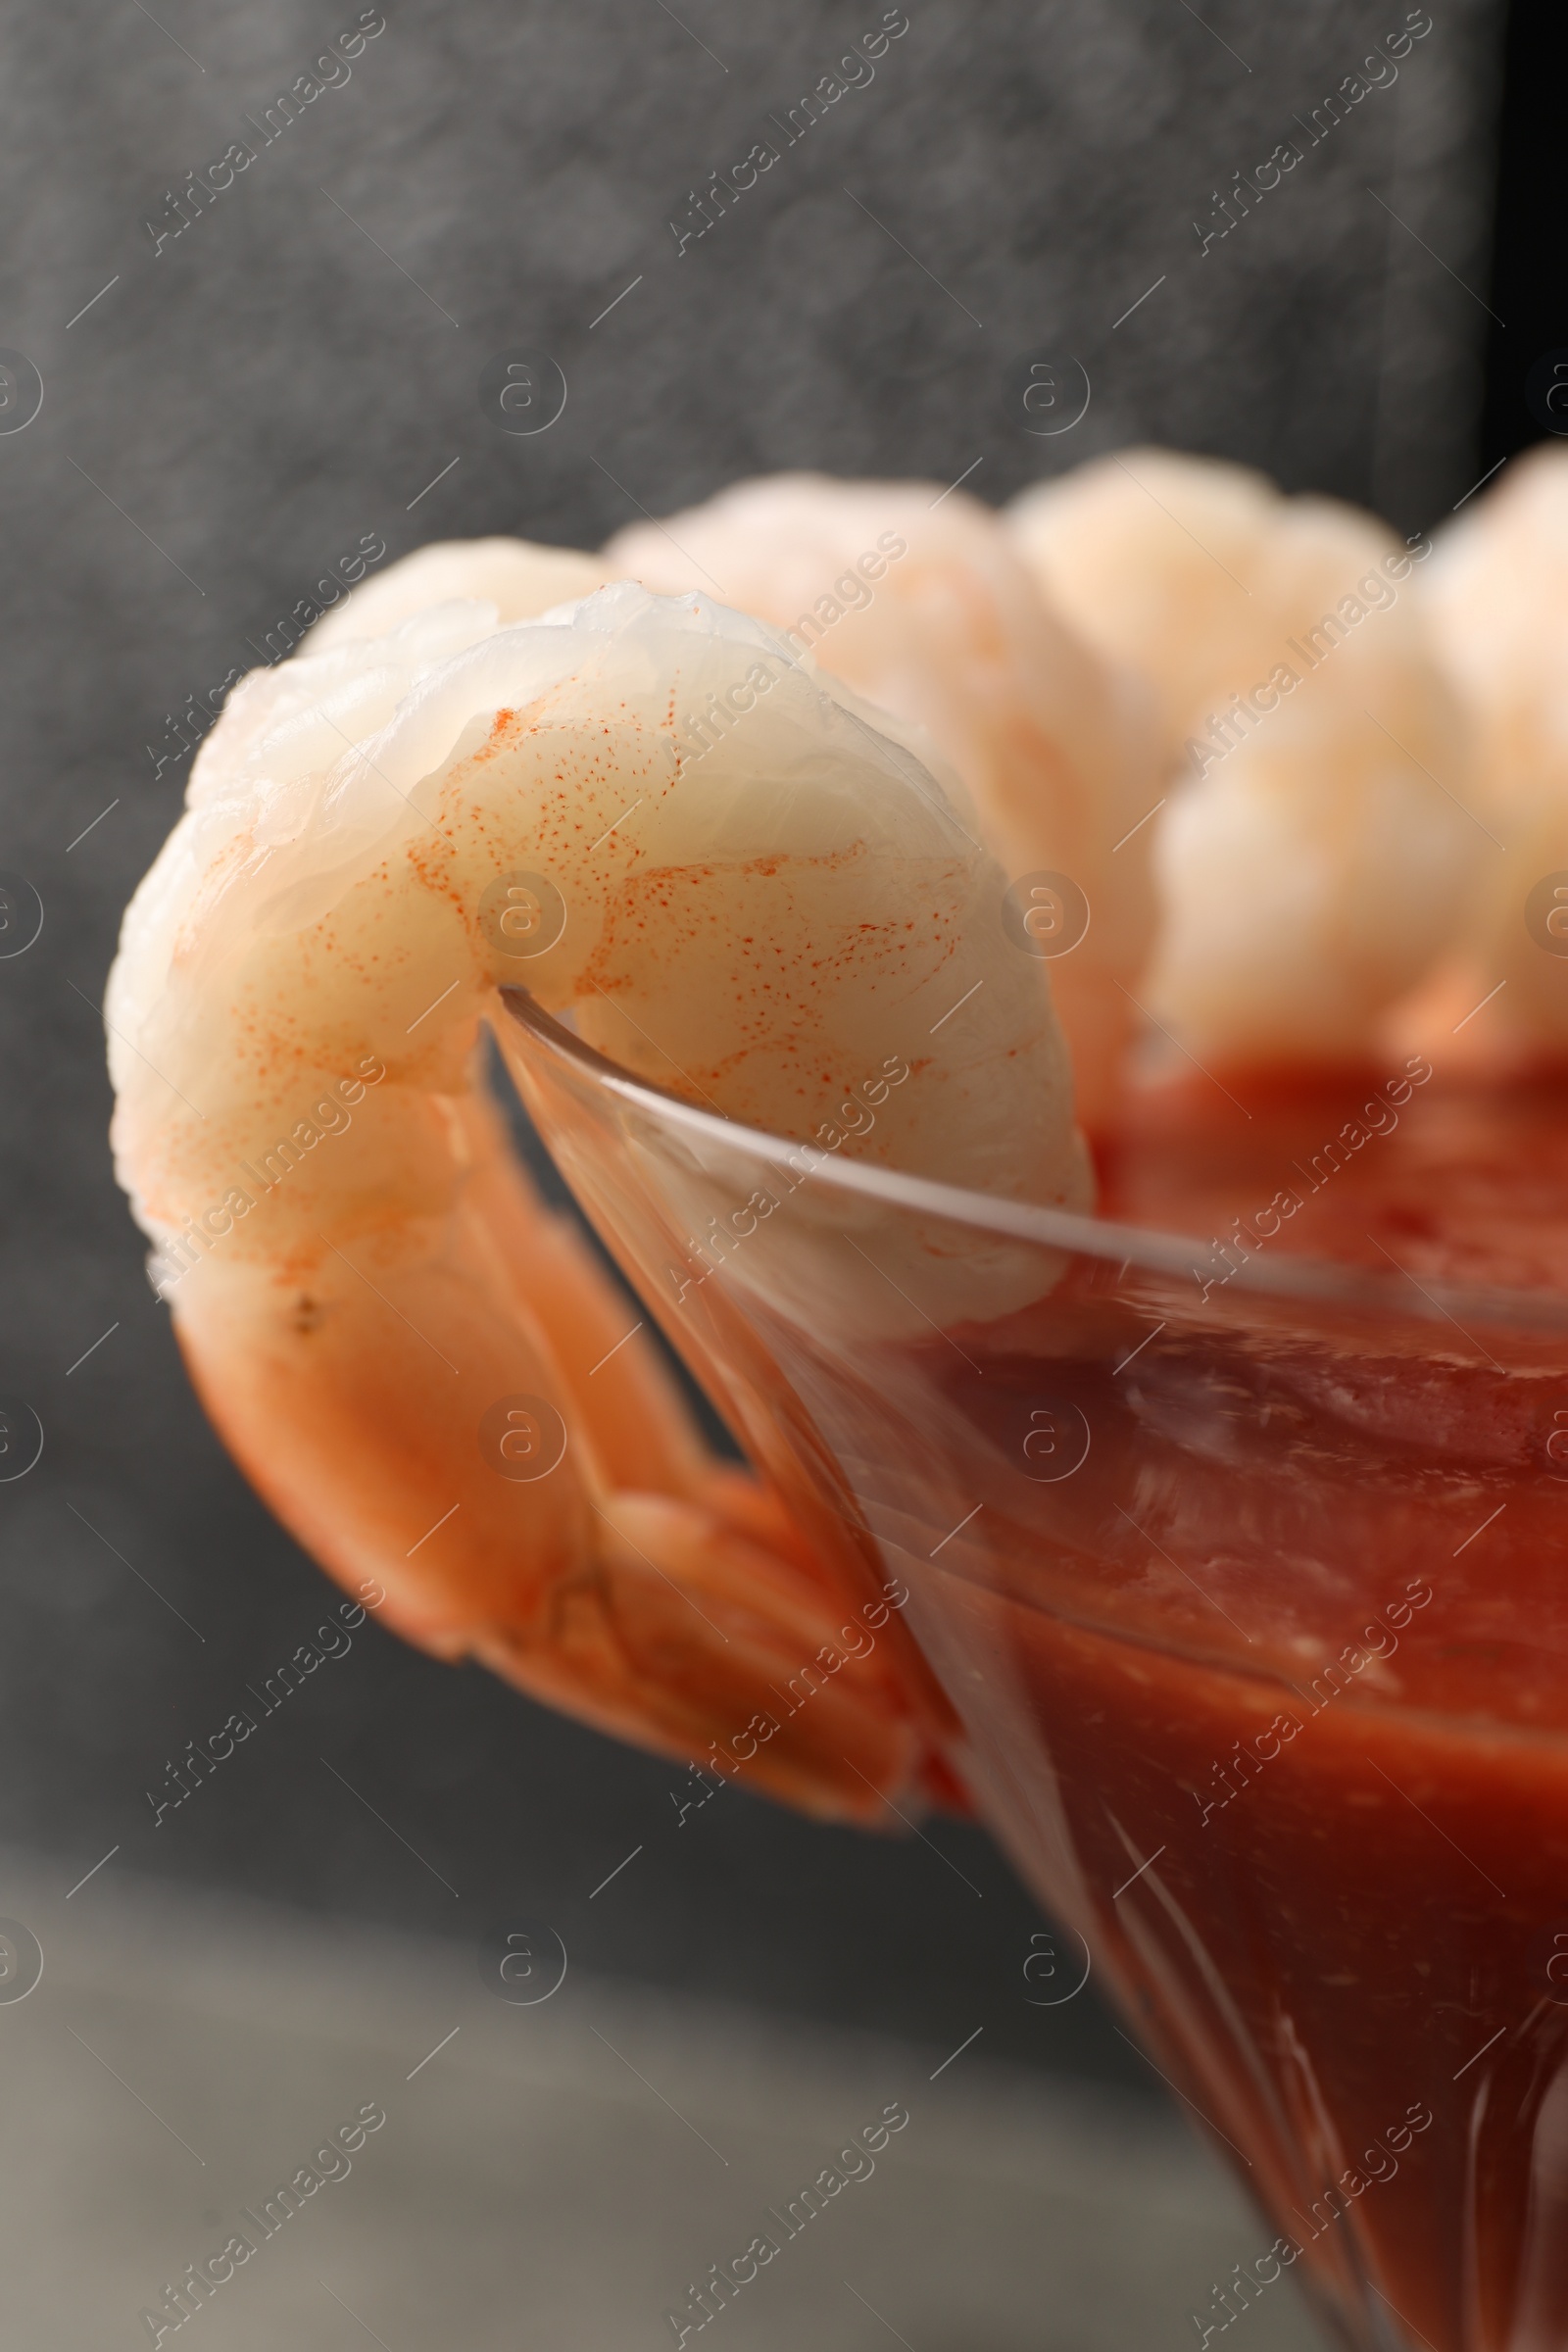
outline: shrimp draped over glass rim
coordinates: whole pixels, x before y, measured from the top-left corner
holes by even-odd
[[[366,637],[343,625],[237,689],[195,763],[186,809],[128,909],[107,1002],[116,1158],[202,1401],[242,1467],[302,1544],[351,1590],[374,1575],[395,1628],[442,1657],[477,1657],[536,1696],[667,1754],[701,1761],[880,1592],[871,1551],[826,1514],[808,1527],[770,1484],[712,1456],[647,1334],[570,1226],[539,1200],[485,1089],[479,1046],[502,985],[515,981],[624,1068],[747,1124],[807,1138],[875,1070],[906,1072],[850,1152],[1014,1198],[1083,1208],[1090,1191],[1065,1051],[1042,966],[1008,936],[1003,874],[979,846],[959,785],[927,769],[896,728],[816,672],[763,626],[697,595],[662,598],[623,584],[506,627],[497,601],[447,601]],[[900,1793],[956,1795],[946,1708],[894,1615],[879,1641],[756,1751],[754,1784],[816,1812],[876,1820]],[[1012,1304],[1016,1269],[931,1256],[864,1308],[898,1318],[903,1295]],[[906,1226],[888,1245],[920,1258]]]

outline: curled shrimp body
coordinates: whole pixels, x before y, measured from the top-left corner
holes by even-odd
[[[1151,1007],[1200,1059],[1330,1061],[1368,1051],[1382,1011],[1412,989],[1456,935],[1483,837],[1465,807],[1467,752],[1461,714],[1434,654],[1415,587],[1428,545],[1403,545],[1375,519],[1327,499],[1286,498],[1261,476],[1232,466],[1135,449],[1029,491],[1008,511],[1015,540],[1058,609],[1102,653],[1145,677],[1155,697],[1173,780],[1153,829],[1162,923],[1149,983]]]
[[[674,1755],[699,1758],[835,1633],[866,1559],[834,1528],[793,1525],[776,1493],[709,1457],[627,1309],[514,1163],[480,1081],[475,1049],[500,984],[516,979],[623,1065],[749,1123],[808,1136],[869,1068],[903,1054],[911,1073],[873,1133],[846,1148],[1021,1198],[1083,1204],[1087,1191],[1065,1054],[1037,966],[1014,953],[1000,918],[1004,883],[918,762],[797,664],[762,626],[706,602],[617,586],[532,623],[498,630],[493,606],[450,601],[376,638],[350,637],[245,679],[200,753],[185,811],[128,909],[107,1003],[117,1161],[202,1399],[240,1463],[301,1541],[345,1583],[378,1577],[395,1626],[442,1656],[477,1655],[534,1694]],[[877,1814],[885,1791],[943,1785],[941,1713],[909,1656],[885,1643],[759,1750],[752,1779],[817,1811]],[[1006,1292],[1005,1267],[935,1267],[959,1297]],[[691,716],[727,710],[712,749],[692,751]],[[985,1021],[938,1018],[976,989]]]
[[[795,649],[900,719],[920,726],[964,781],[983,835],[1016,887],[1026,938],[1049,965],[1053,993],[1072,1053],[1080,1118],[1093,1129],[1111,1104],[1154,919],[1147,817],[1162,793],[1148,696],[1062,623],[993,512],[965,493],[923,483],[854,481],[794,473],[742,483],[664,523],[634,524],[608,543],[603,559],[613,571],[664,591],[710,587],[777,626]]]

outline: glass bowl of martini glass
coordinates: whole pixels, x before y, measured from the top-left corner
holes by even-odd
[[[1207,2343],[1289,2269],[1341,2341],[1371,2352],[1558,2352],[1568,2341],[1568,1080],[1441,1083],[1426,1060],[1323,1081],[1151,1089],[1100,1150],[1102,1212],[1091,1219],[999,1200],[859,1163],[831,1140],[810,1147],[745,1129],[631,1079],[510,989],[503,1054],[586,1214],[744,1445],[809,1518],[828,1512],[906,1600],[902,1614],[953,1715],[955,1763],[981,1815],[1259,2205],[1258,2248],[1195,2322]],[[1003,1313],[955,1314],[944,1263],[982,1265]]]

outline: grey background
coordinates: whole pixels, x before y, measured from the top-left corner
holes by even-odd
[[[218,1905],[106,1871],[68,1905],[37,1864],[0,1848],[0,1875],[36,1926],[51,1964],[24,2008],[0,2007],[7,2102],[0,2132],[0,2200],[6,2243],[0,2339],[23,2352],[147,2346],[137,2316],[182,2265],[214,2253],[323,2136],[372,2099],[387,2117],[341,2176],[275,2233],[201,2314],[203,2352],[647,2352],[675,2343],[665,2313],[686,2306],[686,2282],[762,2230],[847,2137],[897,2100],[910,2119],[863,2177],[790,2243],[723,2324],[727,2352],[871,2352],[894,2332],[918,2352],[1109,2352],[1196,2341],[1191,2313],[1210,2311],[1213,2285],[1269,2242],[1241,2186],[1175,2114],[1151,2114],[1147,2101],[989,2060],[983,2038],[935,2076],[946,2050],[570,1971],[558,1995],[529,2008],[493,2000],[461,1944],[287,1914],[237,1897]],[[1291,2271],[1248,2312],[1248,2352],[1325,2352]]]
[[[926,1845],[819,1831],[730,1791],[677,1829],[668,1770],[546,1716],[474,1672],[442,1670],[371,1629],[159,1830],[143,1792],[318,1623],[332,1594],[243,1487],[195,1409],[108,1165],[99,1004],[121,906],[175,815],[188,762],[155,765],[169,711],[224,677],[366,531],[399,554],[426,539],[501,529],[584,545],[754,470],[795,466],[956,479],[998,502],[1034,475],[1141,436],[1264,464],[1288,483],[1378,500],[1405,529],[1442,514],[1473,479],[1485,265],[1497,16],[1490,0],[1433,0],[1435,31],[1254,214],[1202,255],[1193,225],[1405,16],[1397,0],[1339,0],[1293,13],[1257,0],[1065,0],[1034,7],[909,0],[909,32],[713,229],[680,255],[666,222],[710,165],[728,167],[882,10],[775,0],[576,0],[548,8],[387,0],[387,30],[215,204],[156,257],[141,224],[188,170],[211,163],[358,13],[352,2],[52,4],[11,17],[0,158],[7,222],[0,337],[42,370],[45,405],[25,432],[1,436],[0,864],[27,875],[47,909],[38,945],[0,968],[5,1081],[0,1390],[28,1399],[48,1431],[40,1466],[0,1493],[0,1838],[55,1859],[62,1890],[114,1846],[108,1865],[464,1937],[497,1907],[544,1914],[588,1967],[955,2042],[981,2018],[992,2054],[1148,2082],[1088,1997],[1049,2013],[1019,1999],[1033,1912],[977,1833],[938,1824]],[[514,345],[547,348],[570,385],[562,419],[539,438],[507,438],[479,415],[480,368]],[[1094,387],[1083,423],[1057,441],[1026,437],[1008,398],[1020,354],[1075,356]],[[590,1908],[589,1891],[635,1845],[645,1850]],[[328,1776],[327,1757],[416,1854]]]

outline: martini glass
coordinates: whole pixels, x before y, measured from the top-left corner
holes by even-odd
[[[830,1519],[909,1594],[901,1614],[953,1711],[955,1763],[1020,1874],[1071,1933],[1148,2051],[1250,2186],[1261,2211],[1256,2251],[1194,2317],[1200,2345],[1225,2332],[1288,2269],[1357,2352],[1566,2352],[1568,2340],[1568,1298],[1446,1285],[1209,1244],[962,1192],[743,1128],[631,1079],[511,989],[502,1053],[585,1212],[745,1446],[808,1518]]]

